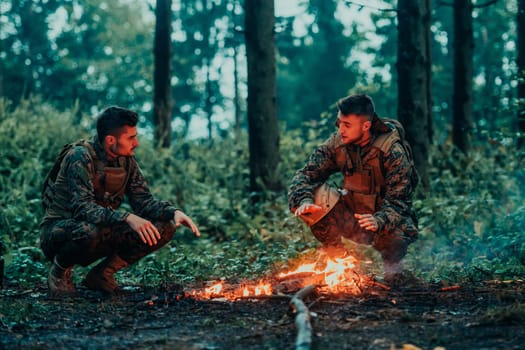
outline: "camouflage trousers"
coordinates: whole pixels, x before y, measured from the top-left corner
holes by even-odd
[[[174,222],[153,222],[161,235],[161,239],[154,245],[150,246],[142,242],[139,236],[125,223],[118,224],[111,226],[100,226],[71,219],[50,222],[42,225],[40,240],[41,248],[48,259],[53,260],[57,255],[64,266],[80,265],[87,266],[101,258],[117,255],[131,265],[146,255],[157,250],[170,241],[174,234],[176,228]]]
[[[380,253],[384,261],[390,263],[399,262],[406,254],[409,244],[415,241],[417,237],[408,235],[400,229],[396,229],[392,232],[382,231],[378,233],[366,230],[360,227],[357,220],[354,216],[353,211],[347,207],[343,200],[339,200],[331,211],[317,223],[310,227],[313,235],[325,246],[342,246],[341,238],[343,237],[360,244],[366,244],[370,245]]]

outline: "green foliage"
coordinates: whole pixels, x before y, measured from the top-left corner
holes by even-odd
[[[7,276],[15,276],[19,286],[31,288],[36,284],[39,284],[45,281],[48,273],[48,264],[45,263],[43,255],[39,248],[30,246],[20,248],[16,251],[11,253],[12,260],[8,263],[8,267],[6,273]]]
[[[53,163],[57,153],[65,143],[80,137],[82,129],[73,125],[72,120],[75,111],[59,112],[37,99],[23,101],[15,110],[10,110],[9,103],[0,99],[0,186],[3,190],[0,194],[0,205],[3,209],[0,215],[0,222],[2,226],[1,237],[8,248],[20,247],[26,244],[35,245],[38,241],[38,225],[43,214],[40,201],[41,181]]]
[[[349,26],[337,17],[341,1],[327,0],[313,0],[301,4],[305,12],[302,16],[312,18],[306,22],[302,17],[292,18],[279,18],[283,30],[276,37],[276,43],[279,53],[277,82],[278,108],[282,120],[286,120],[288,128],[300,128],[305,121],[319,120],[320,116],[336,102],[337,98],[347,95],[351,89],[356,87],[361,73],[358,68],[359,64],[356,58],[360,46],[365,39],[364,35],[356,25]],[[297,26],[305,25],[305,32],[300,37],[294,29]]]
[[[254,202],[252,193],[247,192],[249,182],[247,140],[244,134],[239,139],[227,138],[213,142],[179,141],[169,149],[156,150],[144,136],[137,152],[137,158],[155,196],[175,203],[195,220],[203,235],[197,240],[187,228],[181,228],[168,246],[143,259],[118,277],[129,282],[159,285],[176,281],[181,283],[223,278],[228,279],[254,278],[270,273],[299,253],[318,245],[306,226],[288,212],[286,192],[259,194],[263,200]],[[525,247],[522,228],[525,223],[525,209],[522,198],[525,179],[523,160],[519,159],[505,142],[482,145],[468,157],[458,155],[446,146],[433,149],[431,163],[432,193],[418,195],[414,202],[420,221],[421,237],[409,250],[407,265],[428,280],[471,281],[486,279],[524,277]],[[26,101],[14,109],[2,101],[0,112],[0,167],[2,192],[0,196],[2,230],[0,235],[6,250],[6,278],[28,285],[45,281],[48,264],[39,249],[39,223],[43,215],[40,200],[41,182],[63,144],[90,136],[92,119],[85,116],[79,125],[74,122],[75,109],[60,113],[41,101],[35,99]],[[326,118],[304,130],[282,132],[281,142],[282,158],[280,173],[283,183],[288,183],[296,170],[302,166],[311,152],[332,129],[330,118]]]
[[[525,222],[525,209],[523,202],[525,175],[523,160],[512,150],[513,144],[506,146],[501,142],[482,147],[469,156],[465,156],[448,147],[440,147],[432,153],[432,169],[431,173],[433,193],[414,202],[418,212],[422,238],[413,247],[418,253],[415,258],[417,266],[426,266],[428,278],[439,279],[443,278],[456,281],[469,280],[480,280],[490,278],[509,278],[525,275],[525,246],[522,227]]]
[[[2,72],[6,72],[3,81],[2,95],[16,102],[31,95],[42,95],[55,106],[61,109],[67,109],[72,101],[79,100],[81,113],[87,111],[102,101],[130,106],[139,109],[151,99],[151,83],[152,71],[153,23],[144,14],[145,4],[139,2],[90,0],[84,1],[56,0],[43,2],[25,1],[9,1],[10,5],[4,1],[2,5],[2,24],[4,45],[0,48]]]

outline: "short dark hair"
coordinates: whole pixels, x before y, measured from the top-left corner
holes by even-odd
[[[367,95],[363,94],[354,94],[341,99],[337,102],[337,106],[342,115],[347,115],[352,114],[369,117],[370,122],[375,115],[375,109],[373,101],[371,97]]]
[[[133,127],[137,125],[138,119],[138,115],[136,112],[123,108],[115,106],[112,106],[107,108],[102,112],[98,115],[97,120],[96,126],[97,130],[97,134],[99,141],[103,141],[107,135],[111,135],[116,136],[115,134],[119,132],[121,128],[127,125]]]

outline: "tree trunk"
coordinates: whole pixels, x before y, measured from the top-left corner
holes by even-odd
[[[456,147],[467,154],[471,146],[472,130],[472,119],[473,101],[472,96],[473,82],[473,47],[474,49],[472,11],[473,7],[472,0],[454,0],[454,75],[453,98],[453,142]]]
[[[208,137],[209,141],[211,142],[213,138],[213,124],[212,120],[213,114],[213,107],[212,98],[213,94],[212,89],[211,73],[212,65],[212,58],[215,52],[215,38],[212,38],[212,29],[213,24],[212,19],[214,8],[214,2],[209,0],[203,0],[202,4],[205,9],[202,11],[210,12],[205,16],[205,20],[202,23],[203,42],[207,45],[204,49],[204,57],[203,64],[206,70],[205,90],[204,97],[204,110],[207,119]]]
[[[234,77],[234,110],[235,120],[234,122],[235,134],[238,139],[240,137],[241,123],[241,103],[239,87],[239,71],[238,52],[238,48],[237,44],[234,44],[233,47]]]
[[[278,170],[279,157],[279,133],[276,106],[276,55],[274,37],[274,0],[245,0],[245,33],[248,73],[248,115],[250,164],[250,187],[252,191],[260,191],[265,189],[278,191],[282,188]]]
[[[211,70],[211,60],[209,56],[205,61],[206,72],[205,93],[205,102],[204,109],[207,117],[208,137],[209,141],[211,142],[213,138],[213,123],[212,119],[213,113],[212,108],[213,110],[212,97],[212,86],[210,70]]]
[[[429,146],[431,142],[431,79],[430,68],[431,64],[430,49],[430,28],[431,12],[430,0],[419,1],[415,0],[398,0],[398,56],[397,60],[398,82],[398,118],[406,129],[406,136],[413,149],[415,163],[421,177],[423,188],[427,191],[430,187],[428,171],[428,160]]]
[[[517,38],[518,44],[517,63],[519,75],[517,94],[518,102],[518,129],[520,133],[518,140],[518,147],[520,148],[524,146],[525,142],[525,0],[518,0],[517,29]]]
[[[172,19],[171,12],[171,0],[157,0],[155,13],[156,19],[154,45],[154,99],[153,120],[155,128],[155,135],[157,143],[160,147],[166,148],[170,147],[171,141],[171,114],[172,110],[171,89],[171,23]]]

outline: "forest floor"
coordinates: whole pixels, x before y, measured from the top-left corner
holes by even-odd
[[[0,291],[0,348],[11,349],[85,349],[293,349],[297,337],[296,316],[287,298],[283,297],[235,300],[197,300],[187,297],[180,286],[151,289],[142,287],[133,287],[125,296],[107,297],[80,289],[77,297],[60,300],[48,299],[44,285],[26,291],[13,285],[6,285]],[[386,289],[374,286],[359,295],[328,295],[313,293],[303,298],[311,313],[312,349],[523,349],[525,340],[525,282],[518,280],[481,282],[449,288],[438,285],[423,284],[409,288]]]

